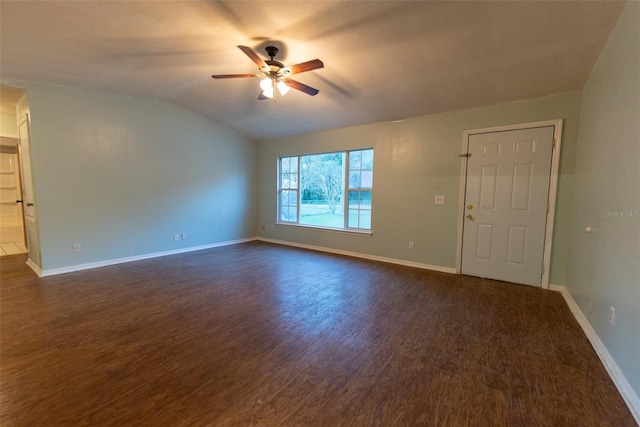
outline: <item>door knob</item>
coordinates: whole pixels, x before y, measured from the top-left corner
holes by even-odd
[[[470,204],[466,206],[467,210],[472,210],[473,208],[474,207]]]
[[[471,220],[473,219],[473,216],[471,214],[467,214],[466,217],[466,219]]]

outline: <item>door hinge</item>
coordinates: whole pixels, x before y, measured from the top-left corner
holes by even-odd
[[[554,138],[552,144],[552,149],[555,149],[556,145],[556,138]]]
[[[465,158],[471,157],[471,153],[466,153],[464,154],[459,154],[459,157],[467,157]]]

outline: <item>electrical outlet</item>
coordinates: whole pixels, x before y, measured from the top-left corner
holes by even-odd
[[[413,250],[414,248],[414,242],[412,241],[410,241],[408,246],[410,250]]]
[[[176,242],[180,240],[180,235],[178,234],[174,234],[173,236],[173,240]]]
[[[615,325],[615,308],[612,306],[610,306],[610,308],[609,321],[611,325]]]
[[[181,240],[186,240],[187,238],[187,233],[181,233]]]
[[[81,252],[81,244],[79,243],[74,243],[73,246],[73,251],[74,253],[78,253]]]
[[[443,195],[436,195],[435,197],[434,204],[443,205],[445,204],[445,196]]]

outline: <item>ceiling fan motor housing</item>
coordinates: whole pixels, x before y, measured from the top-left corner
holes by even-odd
[[[267,46],[265,49],[267,53],[271,60],[264,60],[268,67],[269,68],[264,70],[266,74],[270,74],[275,77],[279,77],[289,73],[286,72],[284,64],[280,62],[273,59],[278,52],[278,48],[274,46]]]
[[[279,51],[277,47],[273,46],[268,46],[264,49],[266,50],[268,56],[273,60],[273,57],[275,57]]]

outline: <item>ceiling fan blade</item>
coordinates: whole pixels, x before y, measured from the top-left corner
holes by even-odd
[[[309,61],[303,63],[297,64],[287,67],[291,70],[291,74],[295,74],[312,70],[321,68],[325,67],[322,61],[318,59],[313,60]]]
[[[212,78],[217,79],[236,78],[247,78],[256,77],[256,75],[254,74],[225,74],[223,75],[212,75]]]
[[[245,53],[259,68],[266,67],[267,67],[267,65],[263,59],[258,56],[251,48],[246,46],[238,45],[237,47]]]
[[[309,95],[314,96],[318,94],[319,90],[292,79],[283,79],[282,81],[288,86],[292,88],[303,92]]]

